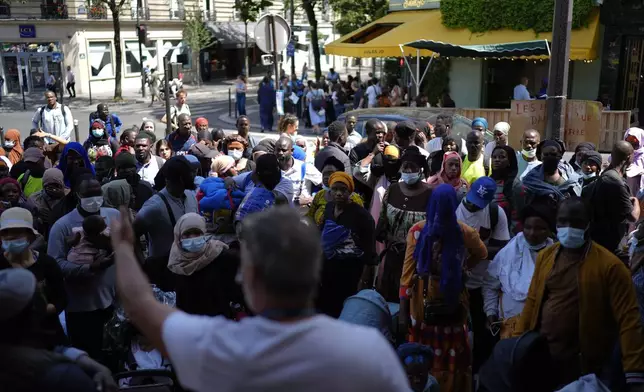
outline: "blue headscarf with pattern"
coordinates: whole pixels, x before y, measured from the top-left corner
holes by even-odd
[[[454,188],[448,184],[441,184],[433,190],[427,208],[426,222],[419,236],[414,253],[414,257],[417,263],[417,272],[422,275],[429,274],[432,261],[432,250],[435,242],[440,241],[442,245],[441,256],[441,267],[440,290],[448,304],[453,304],[458,300],[462,285],[462,264],[465,252],[463,234],[457,220],[455,212],[458,206],[458,201]]]

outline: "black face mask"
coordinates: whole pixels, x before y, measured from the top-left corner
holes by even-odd
[[[400,167],[401,165],[398,159],[397,161],[389,162],[385,162],[383,166],[383,173],[387,179],[391,182],[397,182],[400,178]]]
[[[552,174],[557,170],[560,159],[559,157],[553,156],[544,156],[542,160],[543,168],[544,168],[544,172],[548,174]]]

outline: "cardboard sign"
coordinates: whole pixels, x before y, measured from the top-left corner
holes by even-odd
[[[509,121],[511,128],[508,138],[508,144],[516,150],[521,151],[521,141],[524,131],[531,129],[537,130],[541,135],[541,140],[545,139],[545,132],[547,123],[546,114],[546,100],[512,100]]]
[[[566,100],[565,134],[562,135],[568,151],[574,151],[577,145],[582,142],[590,142],[598,146],[600,141],[602,106],[601,102],[578,100]]]

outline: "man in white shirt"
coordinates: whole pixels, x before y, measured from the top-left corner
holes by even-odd
[[[74,122],[72,114],[69,108],[61,104],[57,103],[56,94],[52,91],[45,92],[46,105],[36,110],[32,120],[32,129],[36,129],[42,132],[54,135],[69,141],[71,134],[73,130]],[[48,144],[54,143],[54,141],[46,138]]]
[[[189,107],[186,102],[187,96],[187,92],[184,90],[179,90],[176,94],[176,105],[171,106],[170,115],[170,119],[172,126],[173,130],[178,129],[178,119],[179,115],[184,114],[191,116],[191,112]],[[161,121],[164,123],[167,123],[168,119],[164,116]]]
[[[313,187],[322,184],[322,175],[315,166],[293,158],[293,143],[291,138],[282,135],[275,143],[275,154],[278,159],[280,168],[282,172],[282,177],[288,178],[292,182],[294,199],[293,200],[295,205],[305,206],[311,203],[313,199],[312,196]]]
[[[491,204],[494,199],[496,188],[496,183],[491,177],[481,177],[473,182],[469,191],[457,208],[456,213],[457,219],[478,231],[481,238],[488,248],[488,258],[492,259],[498,252],[510,239],[507,216],[502,208],[495,204]],[[483,307],[482,287],[487,276],[487,268],[490,260],[481,260],[473,269],[468,272],[466,283],[470,298],[470,312],[472,319],[472,330],[474,334],[473,370],[475,373],[491,353],[496,340],[486,327],[486,317]]]
[[[513,100],[531,100],[534,98],[531,98],[530,94],[527,88],[528,82],[528,78],[524,76],[524,77],[521,78],[521,82],[514,88]]]
[[[357,391],[402,392],[410,391],[407,377],[391,346],[380,332],[374,329],[350,324],[321,315],[315,315],[312,303],[319,282],[322,258],[322,246],[317,228],[301,218],[297,210],[287,207],[274,207],[244,218],[241,230],[241,263],[238,275],[248,307],[258,316],[245,318],[238,322],[228,320],[222,316],[212,317],[190,315],[162,304],[156,300],[133,252],[134,233],[126,217],[112,226],[111,238],[115,252],[117,284],[123,306],[136,327],[155,347],[168,354],[182,387],[198,392],[212,391],[315,392],[353,392]]]
[[[75,86],[75,76],[72,70],[71,71],[71,66],[67,66],[66,81],[67,79],[66,88],[69,94],[70,98],[74,98],[76,97]]]
[[[429,154],[436,151],[442,150],[442,138],[446,136],[450,136],[453,123],[453,116],[445,114],[441,114],[437,116],[435,125],[434,130],[436,137],[427,143],[425,149]],[[456,141],[460,140],[460,153],[467,155],[468,152],[465,140],[459,137],[455,138]]]
[[[373,108],[377,106],[377,103],[378,91],[372,80],[368,80],[368,86],[365,93],[367,97],[368,101],[368,108]]]
[[[141,178],[143,180],[154,186],[155,184],[155,178],[165,162],[164,159],[151,153],[151,147],[152,143],[151,139],[151,135],[146,132],[141,132],[136,136],[135,143],[135,155],[137,162],[137,173]]]
[[[533,129],[525,131],[522,138],[522,150],[516,152],[517,156],[519,180],[521,181],[529,171],[541,164],[541,162],[536,155],[537,147],[541,141],[539,132]]]
[[[349,134],[345,148],[349,151],[361,142],[363,138],[361,134],[357,132],[355,128],[357,123],[357,117],[354,115],[348,115],[345,120],[346,125],[348,134]]]

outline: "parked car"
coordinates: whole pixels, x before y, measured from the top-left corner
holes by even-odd
[[[364,138],[365,134],[364,125],[370,119],[376,118],[382,121],[390,121],[399,122],[408,120],[415,121],[426,121],[435,126],[437,116],[443,113],[447,113],[450,109],[432,108],[398,107],[386,107],[384,108],[378,108],[360,109],[354,110],[344,113],[338,117],[338,121],[345,121],[347,116],[352,115],[357,117],[356,129]],[[467,135],[471,130],[472,120],[461,115],[453,114],[453,118],[452,135],[465,139]],[[492,134],[486,134],[485,137],[486,142],[493,140]]]

